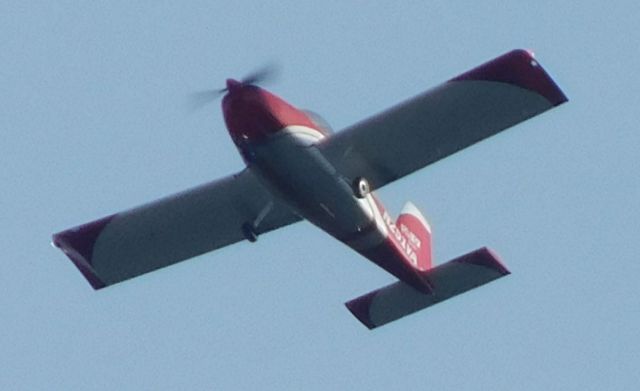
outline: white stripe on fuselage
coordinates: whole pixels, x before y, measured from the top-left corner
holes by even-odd
[[[325,134],[318,130],[310,127],[298,125],[292,125],[282,129],[279,133],[285,133],[291,135],[297,139],[302,145],[309,146],[315,144],[320,141],[327,137]]]

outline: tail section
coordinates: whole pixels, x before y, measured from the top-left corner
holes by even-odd
[[[432,294],[426,294],[416,290],[406,283],[401,281],[376,290],[345,303],[354,316],[370,329],[378,327],[416,312],[502,277],[510,273],[502,264],[495,253],[486,248],[482,248],[435,267],[424,273],[432,285]]]
[[[510,273],[491,250],[482,248],[437,266],[432,266],[432,239],[430,225],[413,203],[407,202],[395,223],[391,219],[388,213],[382,208],[382,217],[387,229],[387,238],[382,244],[360,252],[372,261],[399,279],[396,283],[373,291],[346,303],[347,308],[369,329],[375,328],[480,286]]]
[[[411,263],[415,268],[421,271],[425,271],[431,269],[432,265],[432,250],[431,229],[429,224],[426,219],[413,203],[407,202],[397,220],[396,225],[400,235],[396,233],[394,236],[398,245],[403,248],[404,252]]]
[[[431,232],[430,227],[425,218],[412,203],[408,202],[395,222],[391,218],[389,214],[379,205],[384,223],[386,227],[386,239],[378,245],[362,250],[357,250],[363,255],[403,282],[424,293],[428,293],[432,291],[430,284],[424,273],[431,268]]]

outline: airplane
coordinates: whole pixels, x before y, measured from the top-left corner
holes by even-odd
[[[399,281],[344,303],[350,312],[370,330],[510,274],[493,250],[481,248],[437,266],[433,265],[431,227],[417,207],[408,201],[395,221],[387,212],[374,191],[415,171],[569,100],[535,58],[531,51],[518,49],[502,55],[382,112],[335,133],[319,115],[299,109],[257,85],[258,78],[226,81],[222,106],[226,127],[247,167],[239,172],[162,199],[54,234],[52,243],[67,255],[95,290],[99,289],[243,240],[254,242],[263,234],[305,219],[396,277]]]

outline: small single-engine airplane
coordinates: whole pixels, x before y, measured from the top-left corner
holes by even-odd
[[[255,85],[256,77],[241,81],[227,80],[222,106],[226,126],[247,167],[240,172],[177,194],[55,234],[52,240],[74,263],[94,289],[99,289],[245,239],[252,243],[263,233],[306,219],[396,277],[400,281],[345,303],[347,307],[368,329],[377,327],[509,274],[491,249],[482,248],[435,267],[432,263],[431,227],[413,203],[407,203],[395,222],[372,191],[568,100],[529,50],[513,50],[417,96],[335,134],[318,115],[298,109],[271,93]]]

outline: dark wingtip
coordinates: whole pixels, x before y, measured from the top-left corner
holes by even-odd
[[[512,84],[529,90],[535,92],[544,97],[555,107],[569,100],[553,80],[536,60],[532,51],[521,49],[516,49],[496,58],[477,67],[450,80],[457,81],[469,80],[502,82]]]
[[[52,240],[53,245],[61,249],[76,266],[94,289],[101,289],[107,285],[97,276],[92,266],[92,257],[95,244],[98,237],[108,223],[115,217],[113,215],[58,233],[53,235]]]
[[[457,262],[471,264],[485,267],[496,271],[502,275],[507,275],[511,273],[504,265],[501,261],[498,255],[492,250],[486,247],[484,247],[464,255],[460,257],[455,260]]]
[[[350,312],[365,326],[370,330],[375,328],[376,326],[370,318],[369,314],[369,310],[372,301],[377,291],[374,291],[345,303],[345,305]]]
[[[70,259],[92,287],[93,289],[97,290],[106,287],[106,285],[97,275],[94,270],[84,257],[77,252],[75,250],[64,245],[60,245],[56,244],[57,247],[61,248],[64,253]]]

